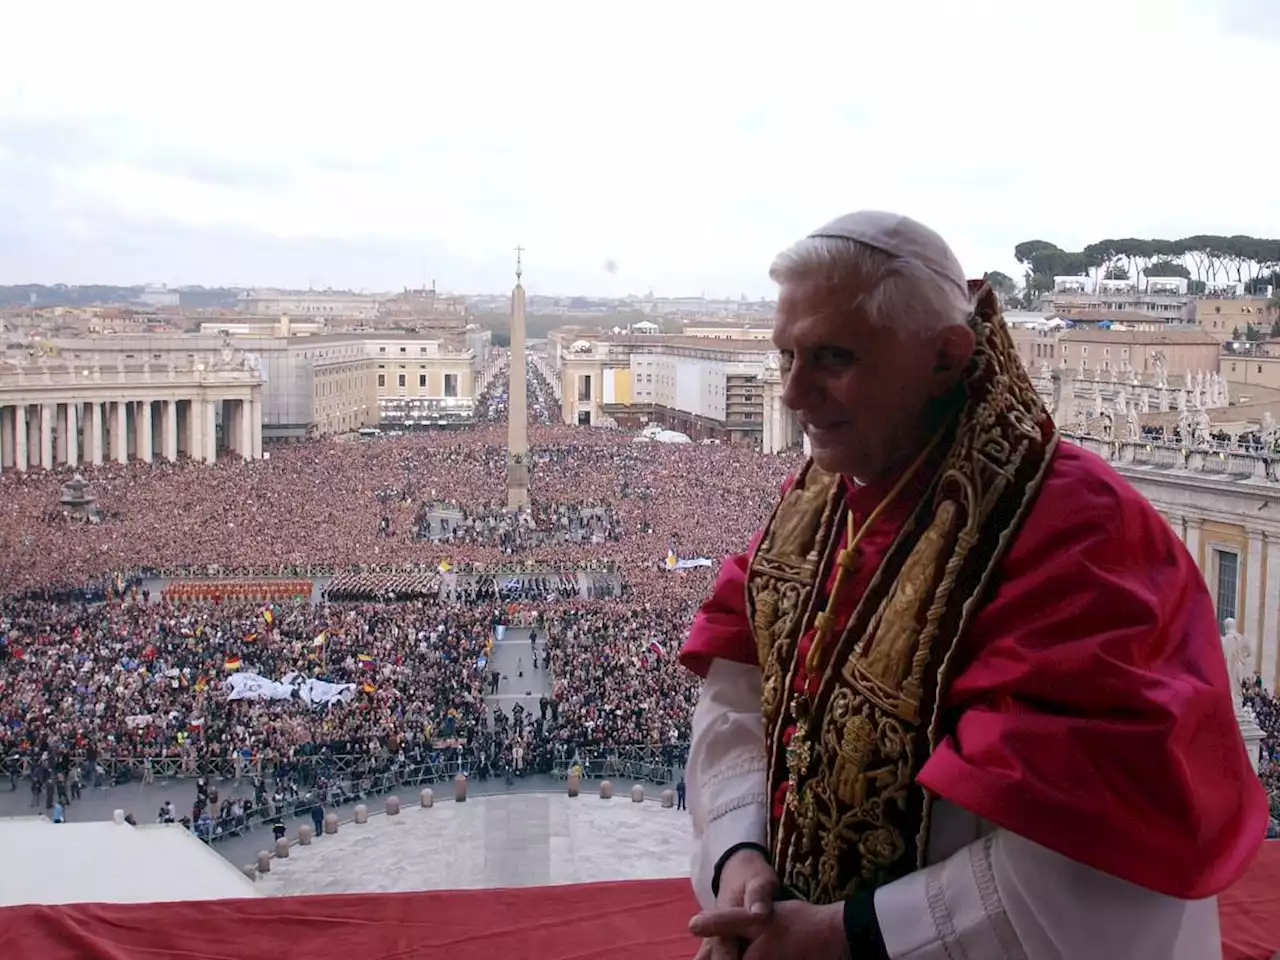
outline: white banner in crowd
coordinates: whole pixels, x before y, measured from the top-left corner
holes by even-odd
[[[352,683],[335,683],[313,678],[306,678],[297,672],[288,674],[280,682],[297,691],[298,698],[306,703],[317,706],[338,702],[348,702],[356,696],[356,685]]]
[[[292,686],[274,681],[262,676],[245,672],[237,672],[227,679],[226,686],[229,701],[242,699],[263,701],[292,699],[294,691]]]
[[[288,700],[295,696],[304,703],[317,706],[338,702],[348,702],[355,697],[356,687],[354,683],[335,683],[313,678],[307,678],[296,672],[288,674],[279,681],[274,681],[262,676],[240,671],[228,678],[225,685],[229,700],[250,700],[265,701]]]
[[[691,559],[678,559],[673,563],[668,563],[667,568],[670,570],[682,570],[706,567],[713,567],[713,561],[708,558],[693,558]]]

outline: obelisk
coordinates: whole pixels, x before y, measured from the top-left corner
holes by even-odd
[[[526,331],[525,326],[525,292],[521,283],[523,248],[517,247],[516,284],[513,291],[510,327],[510,354],[508,404],[508,448],[507,469],[508,509],[523,509],[529,506],[528,440]]]

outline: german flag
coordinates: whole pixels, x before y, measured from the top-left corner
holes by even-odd
[[[224,670],[228,672],[237,672],[241,667],[241,658],[238,656],[230,656],[225,659],[224,666]]]

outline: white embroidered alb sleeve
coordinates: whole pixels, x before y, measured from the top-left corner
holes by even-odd
[[[715,864],[725,850],[741,842],[766,842],[768,801],[763,720],[761,714],[761,673],[759,667],[718,659],[711,663],[693,719],[690,752],[686,770],[687,797],[693,821],[695,845],[692,873],[693,887],[703,907],[714,905],[711,882]]]
[[[946,860],[880,888],[874,897],[877,919],[890,957],[897,960],[1092,960],[1123,957],[1127,960],[1220,960],[1221,948],[1216,898],[1188,902],[1142,888],[1072,860],[1006,830],[997,830],[958,851]]]

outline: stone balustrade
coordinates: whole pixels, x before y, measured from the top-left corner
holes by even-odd
[[[1128,467],[1163,469],[1218,476],[1224,479],[1274,482],[1280,479],[1280,456],[1233,444],[1214,442],[1199,446],[1184,445],[1151,439],[1109,439],[1065,433],[1064,438],[1087,449],[1120,468]]]

